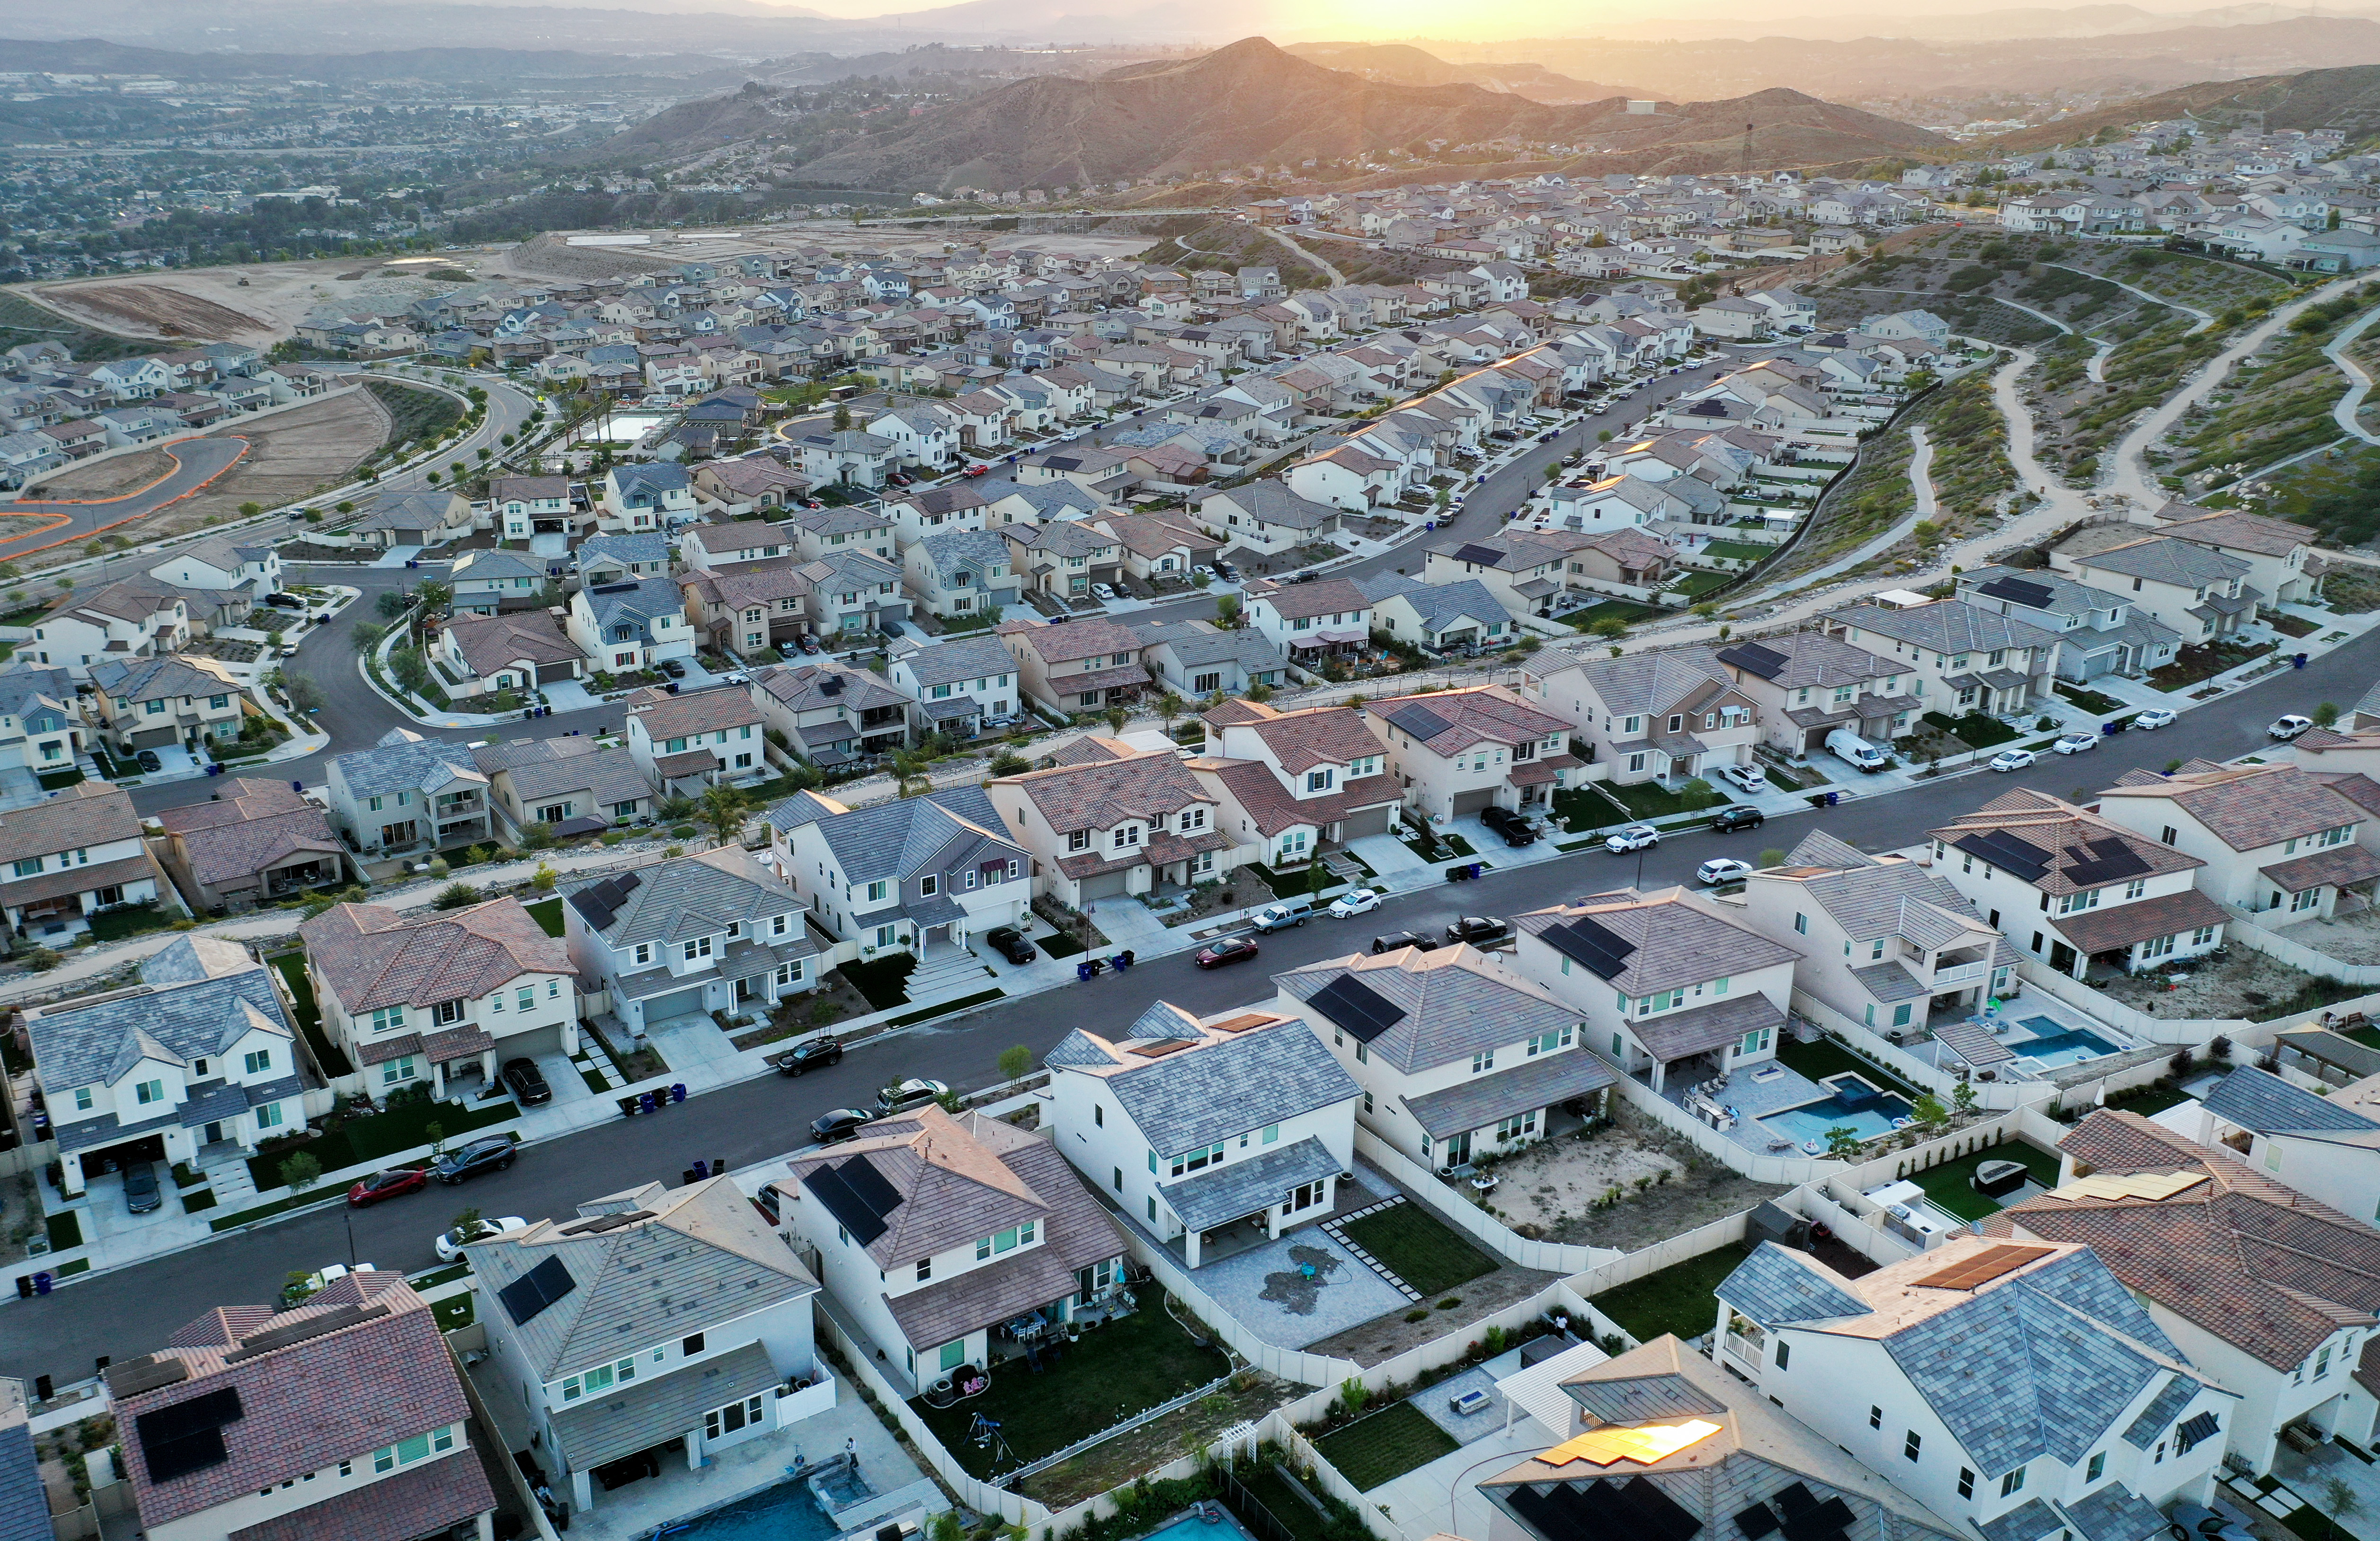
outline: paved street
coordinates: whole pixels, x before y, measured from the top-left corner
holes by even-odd
[[[352,1216],[356,1257],[388,1268],[420,1268],[432,1263],[431,1239],[466,1204],[490,1214],[565,1217],[581,1199],[648,1180],[672,1182],[698,1157],[744,1165],[798,1147],[808,1121],[831,1107],[868,1102],[876,1087],[903,1075],[933,1075],[964,1089],[994,1084],[999,1051],[1019,1042],[1041,1054],[1074,1026],[1113,1030],[1161,997],[1203,1015],[1269,996],[1270,973],[1363,948],[1373,935],[1400,929],[1436,930],[1463,913],[1507,915],[1639,880],[1640,862],[1593,851],[1393,898],[1376,914],[1345,923],[1323,922],[1266,939],[1257,967],[1202,974],[1184,953],[1048,994],[934,1022],[856,1049],[842,1066],[795,1081],[766,1077],[698,1097],[664,1116],[607,1124],[529,1148],[516,1168],[458,1190],[434,1190]],[[2033,770],[2004,776],[1976,771],[1819,814],[1788,816],[1748,834],[1677,837],[1642,858],[1644,884],[1691,882],[1694,866],[1718,853],[1752,859],[1767,847],[1789,848],[1811,829],[1824,827],[1871,850],[1899,848],[1952,817],[2019,784],[2070,797],[2106,785],[2126,770],[2193,757],[2229,758],[2265,746],[2264,725],[2281,712],[2358,699],[2380,668],[2380,633],[2370,634],[2313,662],[2190,711],[2169,729],[2118,735],[2082,758],[2050,758]],[[153,1346],[201,1304],[268,1299],[290,1269],[348,1258],[348,1216],[335,1208],[312,1212],[181,1254],[91,1279],[29,1303],[0,1294],[0,1375],[85,1377],[97,1354],[128,1355]]]
[[[176,462],[175,469],[164,478],[124,497],[100,501],[22,499],[0,502],[0,531],[11,532],[0,541],[0,560],[20,556],[143,516],[203,488],[237,462],[249,446],[249,441],[236,434],[188,440],[163,447],[163,452]]]

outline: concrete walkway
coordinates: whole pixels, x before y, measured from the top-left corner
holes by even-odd
[[[2048,263],[2043,265],[2058,268],[2107,283],[2138,297],[2162,307],[2181,311],[2195,318],[2196,322],[2191,330],[2191,335],[2204,331],[2214,323],[2215,317],[2210,313],[2173,299],[2153,294],[2131,284],[2110,275],[2060,263]]]

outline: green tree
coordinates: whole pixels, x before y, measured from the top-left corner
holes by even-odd
[[[478,904],[481,898],[480,892],[471,884],[458,880],[448,884],[438,892],[433,901],[433,908],[442,911],[457,909]]]
[[[244,516],[252,518],[261,515],[263,511],[262,504],[254,501],[248,501],[238,504],[238,512]]]
[[[1217,625],[1223,630],[1236,629],[1241,624],[1243,605],[1239,595],[1226,593],[1217,597]]]
[[[1002,1050],[998,1057],[998,1070],[1003,1080],[1012,1082],[1020,1079],[1029,1073],[1033,1064],[1033,1054],[1028,1046],[1020,1043]]]
[[[705,789],[701,798],[699,815],[701,821],[710,829],[720,844],[724,845],[740,839],[749,806],[746,794],[733,786],[714,785]]]
[[[1863,1142],[1856,1129],[1851,1126],[1834,1126],[1825,1132],[1827,1153],[1831,1158],[1848,1161],[1857,1159],[1862,1151]]]
[[[284,670],[278,672],[282,690],[292,710],[301,716],[320,710],[326,702],[326,697],[321,686],[307,673]]]
[[[2337,722],[2340,714],[2340,708],[2335,702],[2324,701],[2315,707],[2311,715],[2315,725],[2326,728],[2332,727]]]
[[[322,1177],[322,1168],[320,1159],[309,1152],[300,1151],[292,1154],[280,1162],[277,1170],[283,1183],[295,1193],[302,1193],[315,1184]]]
[[[1023,757],[1009,749],[1003,748],[991,758],[989,769],[994,777],[1011,777],[1023,774],[1030,769],[1030,763]]]
[[[1756,868],[1767,868],[1781,866],[1787,860],[1788,853],[1780,848],[1767,848],[1759,853],[1755,862]]]
[[[1592,635],[1615,640],[1627,635],[1630,622],[1617,615],[1602,617],[1591,624],[1588,629]]]
[[[402,591],[389,590],[380,594],[375,602],[376,613],[385,621],[394,621],[401,616],[410,608],[413,601],[411,596]]]
[[[1950,1110],[1932,1092],[1921,1093],[1912,1108],[1911,1117],[1918,1123],[1930,1129],[1937,1128],[1948,1123]]]
[[[1168,689],[1159,699],[1158,708],[1166,732],[1170,737],[1172,722],[1182,716],[1186,709],[1186,702],[1177,694]]]
[[[1977,1095],[1971,1082],[1962,1078],[1954,1085],[1951,1096],[1951,1107],[1956,1113],[1963,1115],[1973,1111],[1978,1099]]]
[[[1111,705],[1102,715],[1113,734],[1121,734],[1129,720],[1130,714],[1128,709],[1122,704]]]
[[[892,754],[890,760],[898,795],[905,798],[914,796],[931,788],[929,759],[922,754],[913,749],[904,749]]]
[[[453,601],[453,588],[449,583],[436,580],[427,580],[417,586],[415,592],[427,614],[437,615],[445,613]]]
[[[853,426],[853,416],[847,405],[839,404],[833,408],[832,420],[833,430],[838,432],[850,431]]]

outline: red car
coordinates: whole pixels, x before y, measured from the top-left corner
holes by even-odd
[[[386,1198],[423,1189],[427,1184],[427,1175],[422,1170],[401,1168],[382,1171],[354,1183],[347,1195],[348,1205],[357,1207],[368,1207]]]
[[[1193,960],[1197,967],[1207,969],[1253,959],[1258,954],[1258,945],[1252,937],[1237,937],[1219,940],[1199,952]]]
[[[989,467],[986,464],[977,463],[968,466],[962,474],[969,478],[979,478],[985,476],[988,472]]]

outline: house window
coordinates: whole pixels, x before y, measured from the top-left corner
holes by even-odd
[[[1794,917],[1793,928],[1797,934],[1807,934],[1807,919],[1805,914],[1797,913]]]
[[[1494,1055],[1492,1050],[1475,1053],[1472,1062],[1472,1074],[1478,1074],[1494,1068]]]
[[[1500,1142],[1506,1142],[1534,1134],[1537,1124],[1537,1112],[1533,1110],[1524,1114],[1504,1118],[1496,1126],[1495,1138]]]
[[[1069,832],[1069,852],[1088,850],[1091,843],[1092,832],[1085,829]]]
[[[435,1004],[431,1009],[433,1025],[448,1025],[463,1021],[465,1014],[466,1002],[458,999]]]
[[[382,1067],[383,1086],[398,1085],[414,1078],[416,1073],[414,1057],[403,1056],[383,1062]]]
[[[711,938],[706,936],[688,940],[683,944],[683,956],[685,961],[692,962],[713,955],[713,945]]]
[[[282,1105],[276,1102],[258,1105],[253,1110],[255,1124],[260,1131],[281,1126],[283,1120]]]
[[[135,1087],[136,1103],[143,1105],[163,1101],[165,1095],[162,1079],[153,1079],[137,1084]]]
[[[939,880],[937,875],[925,875],[920,880],[919,888],[920,895],[926,897],[933,896],[939,892]]]
[[[762,1422],[764,1401],[763,1395],[755,1395],[705,1414],[704,1425],[706,1438],[717,1440],[748,1426],[757,1426]]]
[[[1868,1420],[1870,1427],[1876,1429],[1881,1429],[1881,1409],[1879,1405],[1872,1405],[1869,1412]]]
[[[1903,1452],[1905,1460],[1913,1462],[1919,1461],[1922,1443],[1921,1434],[1916,1430],[1909,1430],[1906,1435]]]
[[[13,874],[19,878],[37,875],[43,870],[44,858],[40,856],[17,860],[13,865]]]
[[[2091,1455],[2086,1465],[2085,1479],[2086,1483],[2095,1483],[2100,1480],[2104,1474],[2106,1462],[2106,1455],[2103,1450]]]
[[[93,1091],[88,1087],[76,1088],[74,1096],[77,1111],[86,1111],[91,1110],[94,1104]]]
[[[251,1076],[271,1068],[272,1053],[268,1049],[247,1052],[244,1057],[244,1073]]]
[[[1961,1467],[1958,1474],[1957,1487],[1958,1495],[1963,1499],[1972,1499],[1973,1493],[1974,1474],[1971,1469]]]
[[[651,943],[637,943],[633,954],[634,963],[640,965],[652,963],[653,951]]]
[[[404,1025],[404,1008],[401,1004],[374,1010],[370,1016],[370,1028],[375,1033],[398,1029]]]
[[[2025,1467],[2020,1466],[2004,1474],[2000,1483],[2000,1496],[2004,1498],[2011,1495],[2023,1487],[2025,1475]]]

